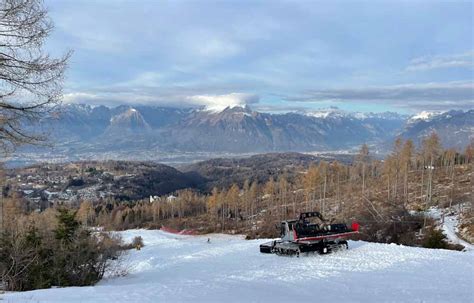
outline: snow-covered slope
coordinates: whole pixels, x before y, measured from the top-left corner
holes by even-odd
[[[131,251],[127,259],[131,273],[126,277],[106,279],[94,287],[60,288],[4,295],[3,302],[128,302],[319,302],[473,302],[473,253],[405,247],[401,246],[351,241],[349,250],[326,255],[314,255],[290,258],[259,253],[258,245],[266,240],[244,240],[241,236],[211,235],[211,243],[207,244],[207,236],[179,236],[158,231],[132,230],[121,233],[127,242],[139,235],[143,237],[146,246],[140,251]]]
[[[458,236],[459,228],[458,229],[459,221],[459,209],[455,209],[449,210],[448,208],[444,209],[440,209],[436,207],[431,207],[428,212],[429,216],[438,222],[438,226],[443,232],[445,234],[448,241],[453,244],[459,244],[465,247],[464,250],[474,250],[474,245],[469,243],[462,239]]]
[[[455,244],[459,244],[464,246],[466,250],[474,250],[474,245],[473,245],[458,237],[457,232],[458,234],[458,216],[456,215],[452,215],[450,216],[446,216],[442,225],[442,227],[444,234],[446,234],[448,240],[453,243]]]

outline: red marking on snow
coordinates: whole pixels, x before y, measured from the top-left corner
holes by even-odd
[[[185,229],[180,231],[169,227],[162,226],[160,229],[161,230],[170,233],[182,235],[197,235],[197,233],[195,230],[191,229]]]
[[[360,225],[355,221],[353,221],[351,227],[352,230],[355,231],[359,231],[359,229]]]
[[[354,232],[349,232],[338,234],[328,235],[313,237],[307,237],[298,239],[297,242],[301,242],[314,241],[325,239],[333,239],[346,237],[353,234],[357,234],[359,232],[357,231],[352,231]]]

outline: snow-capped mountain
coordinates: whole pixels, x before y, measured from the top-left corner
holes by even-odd
[[[189,150],[193,148],[200,150],[214,151],[252,152],[275,151],[300,151],[319,150],[351,147],[364,142],[373,142],[384,139],[392,133],[403,124],[404,118],[400,115],[398,120],[382,123],[385,119],[366,117],[360,119],[349,113],[334,110],[324,115],[318,115],[303,113],[271,114],[254,111],[247,107],[240,107],[236,106],[227,108],[220,112],[212,111],[195,111],[181,120],[167,132],[169,138],[174,138],[173,147],[182,150]]]
[[[110,124],[107,130],[110,131],[130,131],[134,132],[147,131],[152,129],[144,119],[140,112],[134,108],[130,108],[124,112],[114,116],[110,120]]]
[[[351,113],[342,110],[336,107],[331,107],[322,109],[314,110],[310,110],[299,112],[305,115],[317,118],[321,118],[325,119],[329,118],[344,117],[351,115]]]
[[[409,122],[424,121],[428,121],[432,118],[443,113],[444,112],[427,111],[423,111],[419,113],[410,117]]]
[[[57,147],[63,147],[69,153],[85,152],[95,156],[98,151],[104,153],[122,151],[133,151],[133,155],[145,151],[152,151],[171,153],[215,152],[248,153],[266,152],[344,150],[356,148],[365,143],[389,149],[396,135],[411,138],[418,142],[420,138],[433,130],[437,130],[446,146],[464,146],[472,137],[474,132],[473,111],[463,112],[456,111],[439,114],[424,114],[411,117],[389,112],[381,113],[354,113],[332,108],[309,112],[293,112],[282,114],[274,114],[255,111],[249,107],[233,106],[221,110],[168,108],[152,106],[120,106],[111,108],[104,106],[92,106],[76,104],[64,105],[58,115],[44,120],[42,124],[44,128],[50,129]]]
[[[401,137],[413,139],[415,143],[420,143],[423,138],[433,132],[436,132],[439,136],[444,146],[449,147],[463,148],[473,140],[474,140],[474,110],[471,109],[467,111],[455,110],[444,112],[423,112],[410,118],[399,134]]]
[[[336,107],[331,107],[315,110],[311,110],[296,112],[298,113],[312,117],[323,119],[351,118],[361,120],[373,119],[377,119],[392,120],[390,119],[398,120],[407,118],[408,116],[393,112],[382,112],[378,113],[370,112],[352,112],[340,109]]]

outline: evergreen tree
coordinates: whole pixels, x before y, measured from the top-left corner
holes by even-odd
[[[75,234],[79,227],[79,222],[75,219],[76,211],[72,211],[64,208],[59,208],[57,216],[58,221],[58,225],[55,231],[56,240],[57,239],[66,243],[71,243],[74,239]]]

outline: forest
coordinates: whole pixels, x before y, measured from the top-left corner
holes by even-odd
[[[435,223],[426,213],[432,207],[457,211],[461,214],[462,234],[467,240],[472,240],[473,230],[472,221],[474,146],[472,142],[462,153],[452,149],[443,149],[437,135],[433,133],[422,142],[420,148],[416,149],[412,141],[399,139],[394,142],[392,153],[382,160],[374,159],[367,145],[363,145],[351,164],[321,161],[313,163],[307,168],[296,168],[294,172],[282,171],[278,176],[271,175],[267,182],[249,181],[220,188],[215,187],[209,192],[192,189],[177,190],[172,199],[163,196],[151,202],[147,199],[134,201],[122,201],[108,199],[100,203],[81,201],[76,217],[84,226],[93,227],[99,226],[111,230],[121,230],[133,228],[152,228],[171,227],[179,230],[190,229],[200,233],[220,232],[245,234],[250,238],[273,237],[278,235],[275,225],[282,220],[296,217],[301,211],[320,211],[326,219],[346,222],[357,221],[362,225],[361,239],[372,241],[413,245],[422,245],[425,236],[434,231]]]

